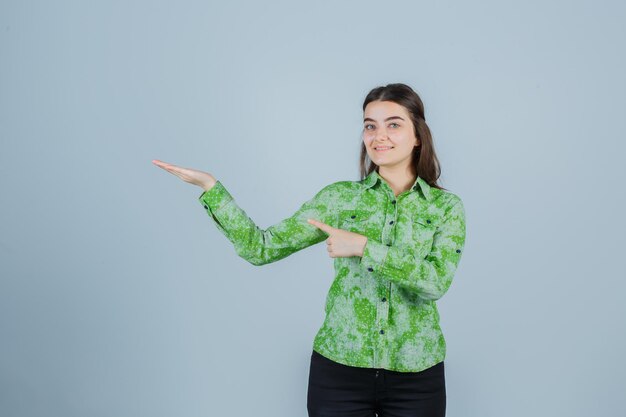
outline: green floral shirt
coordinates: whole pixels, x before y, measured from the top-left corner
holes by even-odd
[[[465,240],[465,213],[462,201],[457,195],[428,185],[421,177],[417,177],[413,186],[396,197],[387,182],[374,170],[365,179],[358,181],[339,181],[326,186],[311,199],[303,203],[293,215],[263,230],[249,218],[220,181],[199,196],[200,201],[218,229],[229,239],[238,255],[253,265],[263,265],[277,261],[312,245],[325,241],[329,235],[306,221],[310,217],[331,226],[364,235],[368,238],[362,256],[333,258],[335,276],[327,294],[325,305],[325,319],[314,339],[313,349],[330,359],[345,365],[409,372],[421,371],[445,360],[446,343],[439,325],[439,315],[436,302],[449,288],[463,252]]]

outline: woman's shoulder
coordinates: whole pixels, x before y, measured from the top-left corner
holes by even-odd
[[[435,188],[437,187],[430,187],[430,198],[429,200],[430,204],[436,207],[443,212],[448,212],[452,207],[457,206],[463,209],[463,201],[459,194],[445,189]]]
[[[457,202],[462,201],[461,197],[456,193],[448,190],[433,188],[433,190],[435,193],[435,200],[439,200],[443,202],[456,204]]]
[[[316,194],[314,198],[315,200],[320,201],[327,205],[337,207],[342,206],[346,202],[355,201],[357,196],[361,194],[362,188],[358,181],[341,180],[329,183],[321,188]]]
[[[321,189],[320,192],[338,194],[348,194],[358,192],[362,189],[361,181],[340,180],[328,184]]]

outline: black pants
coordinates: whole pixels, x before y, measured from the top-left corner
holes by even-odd
[[[444,361],[420,372],[400,372],[383,369],[353,367],[335,362],[313,350],[310,366],[307,399],[308,417],[445,417],[446,399]]]

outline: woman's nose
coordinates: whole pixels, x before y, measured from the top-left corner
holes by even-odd
[[[381,128],[379,129],[378,129],[375,136],[375,140],[384,139],[388,137],[387,134],[386,130],[385,128]]]

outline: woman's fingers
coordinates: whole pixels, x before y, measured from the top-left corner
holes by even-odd
[[[179,167],[175,165],[156,160],[153,160],[153,163],[158,166],[165,170],[178,176],[184,175],[185,168]]]
[[[176,166],[172,164],[166,163],[162,161],[156,160],[151,161],[156,165],[164,169],[168,170],[174,168],[176,168]]]
[[[170,167],[172,167],[172,165],[158,160],[153,160],[152,162],[159,167],[166,170],[169,170]]]

